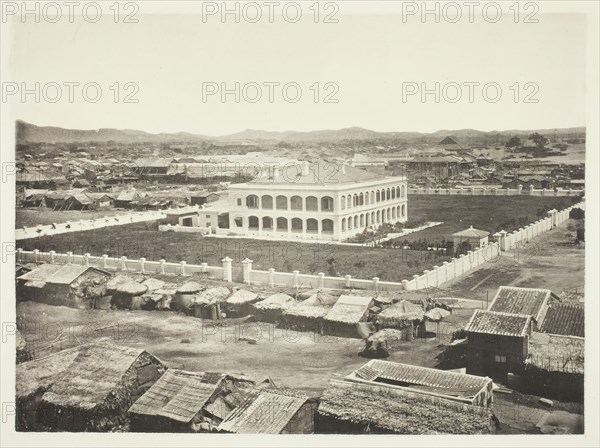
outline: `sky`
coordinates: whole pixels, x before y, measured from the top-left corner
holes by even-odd
[[[469,22],[466,8],[458,23],[449,23],[450,12],[436,23],[433,17],[402,14],[399,4],[357,8],[356,4],[336,3],[338,10],[320,8],[319,23],[314,23],[314,12],[304,3],[300,21],[289,24],[278,10],[273,15],[273,23],[269,23],[267,6],[258,1],[263,17],[256,23],[249,23],[251,10],[236,23],[235,17],[203,14],[198,6],[193,13],[184,14],[187,3],[171,7],[156,3],[136,3],[135,23],[115,23],[106,3],[98,23],[90,23],[75,15],[71,24],[65,13],[56,24],[26,16],[25,24],[17,17],[8,17],[9,52],[3,54],[4,83],[3,92],[12,116],[30,123],[80,129],[112,128],[145,130],[152,133],[181,131],[216,136],[253,128],[276,131],[334,129],[357,126],[380,131],[432,132],[442,129],[477,129],[481,130],[534,129],[586,126],[586,17],[581,14],[556,14],[545,11],[542,3],[534,16],[538,23],[523,23],[527,12],[521,10],[517,24],[507,10],[497,23],[488,23],[480,12]],[[37,102],[34,94],[20,96],[24,88],[41,92]],[[233,92],[221,97],[222,88],[240,92],[238,103]],[[338,23],[322,23],[329,12]],[[73,102],[69,101],[69,83],[73,83]],[[439,93],[439,99],[433,92],[421,97],[423,89]],[[85,97],[82,86],[88,85]]]

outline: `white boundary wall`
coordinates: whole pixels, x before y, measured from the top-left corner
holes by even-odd
[[[559,189],[555,191],[551,189],[539,189],[529,188],[507,189],[485,186],[471,186],[473,187],[439,188],[430,188],[408,187],[408,194],[421,195],[454,195],[477,196],[487,195],[502,196],[513,196],[522,195],[548,197],[556,197],[577,196],[584,193],[584,190]]]
[[[349,275],[342,277],[330,277],[322,273],[316,275],[302,274],[297,270],[291,273],[277,272],[272,268],[266,271],[252,269],[252,260],[247,259],[242,262],[244,283],[302,288],[331,288],[336,289],[349,288],[382,291],[417,290],[434,287],[439,287],[500,256],[503,251],[510,250],[522,242],[526,242],[539,235],[550,230],[569,219],[569,213],[574,208],[585,209],[585,202],[580,202],[561,211],[551,210],[548,217],[530,224],[525,227],[510,233],[504,231],[494,234],[495,241],[482,248],[472,251],[425,271],[420,275],[414,275],[412,279],[399,282],[385,282],[376,277],[370,280],[353,278]],[[226,256],[222,261],[222,267],[209,266],[205,263],[199,264],[175,263],[163,261],[148,261],[143,258],[133,260],[126,257],[112,258],[107,255],[93,258],[90,254],[76,255],[71,252],[62,255],[54,252],[26,251],[17,248],[16,258],[17,262],[75,263],[93,266],[108,270],[181,275],[189,275],[203,272],[207,277],[232,282],[232,260]]]

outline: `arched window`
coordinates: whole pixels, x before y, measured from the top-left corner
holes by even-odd
[[[371,212],[371,219],[370,221],[371,225],[374,225],[376,222],[375,212],[373,212],[375,211]]]
[[[258,208],[258,196],[254,195],[248,195],[246,198],[246,206],[249,208],[254,209]]]
[[[370,201],[370,197],[369,192],[366,192],[365,195],[365,204],[368,205],[369,205]]]
[[[276,197],[276,209],[281,210],[287,210],[288,208],[288,201],[286,196],[280,195]]]
[[[348,224],[348,230],[352,230],[353,229],[352,222],[352,217],[348,217],[347,226]]]
[[[379,224],[381,223],[381,212],[379,209],[376,214],[376,223]]]
[[[369,212],[368,214],[367,212],[366,217],[365,225],[368,226],[370,225],[370,216],[371,216]]]
[[[322,233],[333,233],[333,228],[334,224],[332,220],[328,219],[324,219],[323,221],[322,219]]]
[[[360,217],[360,227],[363,228],[365,226],[364,215],[365,214],[361,214]]]
[[[270,217],[263,217],[262,219],[263,225],[263,229],[267,229],[271,230],[273,227],[273,219]]]
[[[359,195],[355,194],[353,196],[353,206],[355,206],[355,207],[359,205],[358,196]]]
[[[363,193],[360,193],[359,196],[359,205],[364,205],[364,197]]]
[[[387,211],[387,221],[390,221],[391,219],[391,209],[388,208]]]
[[[255,216],[249,216],[248,219],[248,227],[251,229],[258,229],[259,227],[259,218]]]
[[[321,198],[321,211],[333,211],[334,205],[333,198],[328,196],[325,196]]]
[[[401,198],[401,195],[400,188],[398,185],[396,188],[396,196],[397,198]]]
[[[281,218],[277,218],[277,230],[280,231],[287,231],[288,229],[288,222],[286,218],[280,217]]]
[[[307,233],[317,233],[318,231],[318,222],[316,219],[310,218],[308,220],[307,218],[306,225]]]
[[[396,207],[393,207],[392,210],[392,219],[395,219],[396,217]],[[393,191],[395,191],[394,189]]]
[[[297,232],[295,233],[302,232],[303,226],[303,224],[302,219],[298,218],[294,218],[291,220],[291,224],[292,232]]]
[[[290,199],[291,210],[300,210],[300,212],[303,208],[303,202],[302,197],[298,196],[292,196]]]
[[[341,197],[341,203],[340,201],[341,208],[343,211],[346,207],[346,198],[343,194]]]
[[[306,199],[306,210],[309,211],[318,211],[318,200],[316,197],[312,196],[308,196]]]
[[[268,195],[263,195],[261,198],[262,205],[262,209],[267,209],[272,210],[273,208],[273,200],[272,196]]]
[[[355,215],[353,219],[354,220],[353,224],[355,229],[358,228],[359,225],[358,220],[358,215]]]
[[[341,223],[341,231],[344,232],[346,231],[346,218],[342,218]]]
[[[401,197],[404,198],[406,193],[405,192],[405,187],[404,184],[401,188]]]
[[[391,190],[391,198],[394,199],[396,198],[396,190],[397,189],[393,188]]]
[[[386,193],[386,200],[390,200],[391,198],[391,193],[390,188],[387,188]]]
[[[381,198],[380,192],[378,189],[376,192],[376,202],[380,202]]]
[[[373,191],[371,191],[371,204],[375,203],[375,192]]]
[[[402,205],[402,218],[406,217],[406,205],[404,205],[406,204]]]

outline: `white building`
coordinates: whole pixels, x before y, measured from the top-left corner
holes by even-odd
[[[285,239],[324,240],[340,241],[361,232],[367,227],[377,227],[385,222],[407,221],[407,186],[405,177],[387,177],[343,164],[301,162],[267,170],[266,174],[251,182],[231,185],[229,189],[229,232],[249,237]]]

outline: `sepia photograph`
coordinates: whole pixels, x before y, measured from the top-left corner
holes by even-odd
[[[595,1],[114,1],[0,1],[2,321],[1,367],[1,447],[146,446],[484,446],[598,447],[598,297],[599,45],[600,4]]]

